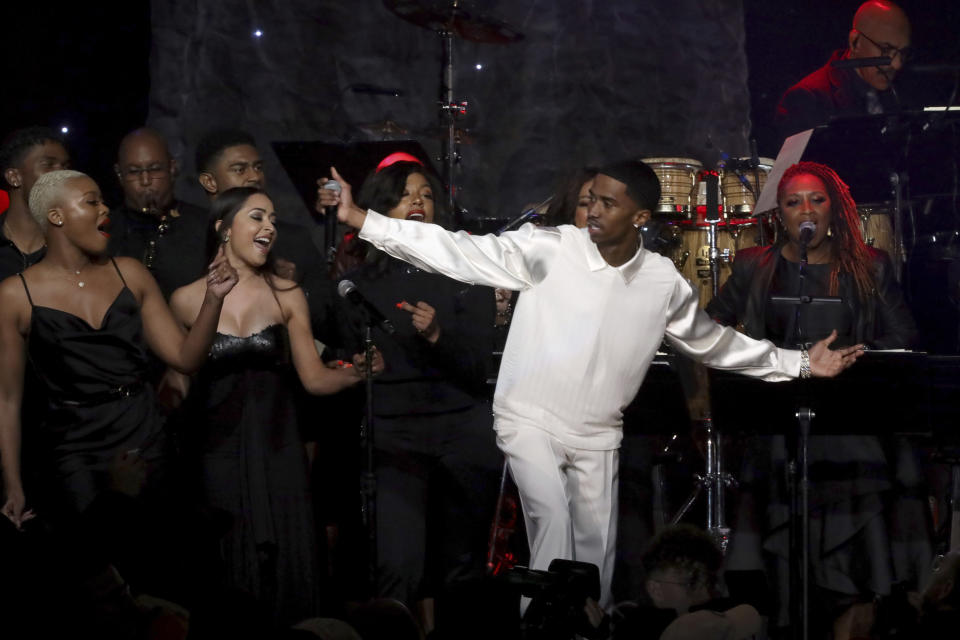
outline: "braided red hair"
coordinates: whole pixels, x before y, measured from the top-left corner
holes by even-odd
[[[831,217],[830,228],[833,240],[832,249],[832,266],[829,284],[829,294],[833,296],[837,295],[840,273],[848,274],[853,278],[860,300],[866,299],[875,290],[875,282],[871,267],[872,261],[867,245],[863,241],[860,221],[855,202],[851,197],[849,188],[832,168],[819,163],[804,161],[793,165],[786,170],[778,185],[778,201],[783,196],[783,191],[790,180],[800,175],[812,175],[823,182],[831,203]]]

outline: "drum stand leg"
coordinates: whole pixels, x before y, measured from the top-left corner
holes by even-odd
[[[712,419],[708,417],[703,421],[706,431],[706,469],[704,474],[694,474],[695,486],[688,498],[671,520],[671,524],[677,524],[690,509],[702,491],[706,490],[707,512],[706,528],[725,554],[729,538],[730,530],[725,521],[725,512],[724,489],[736,486],[736,482],[730,473],[722,471],[721,436],[713,427]]]

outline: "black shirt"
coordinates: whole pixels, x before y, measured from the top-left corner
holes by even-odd
[[[109,252],[113,255],[131,257],[141,261],[150,271],[158,283],[165,298],[169,299],[174,290],[203,276],[207,265],[206,252],[207,212],[198,206],[183,202],[177,202],[161,217],[134,210],[124,205],[111,212]]]
[[[835,329],[839,333],[835,347],[855,345],[853,321],[849,306],[844,304],[818,303],[815,309],[808,304],[800,304],[799,315],[795,304],[775,303],[768,297],[767,320],[767,339],[779,346],[789,348],[809,348],[809,345],[825,338]],[[799,263],[784,259],[778,261],[771,287],[771,295],[794,297],[800,296]],[[829,281],[832,264],[808,264],[805,273],[802,295],[813,297],[829,297]],[[798,319],[801,331],[801,344],[796,344],[795,335]]]
[[[425,272],[394,259],[383,256],[388,263],[384,270],[368,265],[348,275],[362,293],[396,328],[394,335],[387,335],[377,326],[372,336],[387,363],[385,371],[375,379],[375,412],[381,416],[392,416],[434,414],[464,409],[486,399],[488,366],[494,342],[493,331],[495,308],[494,292],[491,288],[467,285],[442,276]],[[439,340],[431,345],[413,329],[411,313],[396,307],[402,300],[414,305],[421,300],[434,308],[440,329]],[[348,354],[362,351],[363,322],[358,311],[351,303],[342,300],[342,328]]]
[[[22,253],[9,238],[8,239],[3,231],[3,227],[0,223],[0,281],[8,277],[15,275],[24,271],[27,267],[31,266],[43,258],[46,253],[46,246],[41,247],[38,251],[27,254]]]

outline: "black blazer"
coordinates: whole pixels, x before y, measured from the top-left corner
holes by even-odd
[[[853,279],[846,274],[840,273],[838,292],[854,318],[854,341],[876,349],[910,348],[917,338],[916,326],[893,274],[893,266],[886,252],[867,247],[871,256],[876,287],[867,301],[860,301]],[[719,293],[706,307],[707,314],[722,324],[733,326],[742,325],[744,333],[759,340],[766,337],[766,321],[765,314],[770,287],[779,261],[784,259],[780,253],[781,245],[743,249],[737,253],[730,276]]]

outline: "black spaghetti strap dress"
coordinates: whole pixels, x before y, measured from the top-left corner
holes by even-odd
[[[162,420],[155,411],[152,389],[142,381],[148,363],[139,304],[114,262],[114,266],[124,286],[107,310],[100,327],[93,327],[84,320],[63,310],[34,304],[24,277],[20,276],[32,308],[28,349],[28,357],[43,387],[47,402],[39,425],[23,425],[24,430],[37,428],[42,464],[37,495],[31,498],[41,514],[53,518],[70,517],[84,511],[98,494],[109,487],[111,466],[119,453],[134,450],[148,462],[148,469],[158,470],[163,451]]]
[[[319,601],[318,542],[312,507],[306,454],[298,427],[294,392],[301,385],[290,362],[287,332],[284,326],[276,323],[252,335],[241,337],[218,333],[208,359],[191,388],[187,413],[191,423],[183,436],[196,488],[208,505],[229,513],[233,522],[221,540],[226,585],[246,591],[256,597],[277,624],[289,625],[316,614]]]

